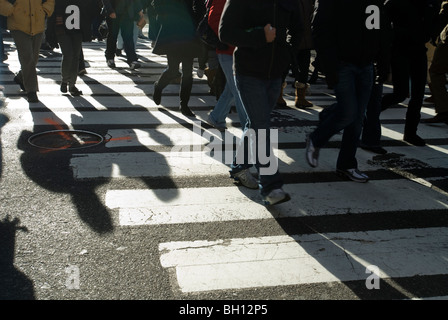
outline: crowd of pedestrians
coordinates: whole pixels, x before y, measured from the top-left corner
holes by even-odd
[[[314,106],[306,98],[310,83],[314,83],[320,74],[335,93],[336,102],[319,113],[319,123],[306,140],[306,160],[310,166],[317,167],[321,149],[336,132],[344,131],[336,165],[336,172],[355,182],[367,182],[370,178],[358,169],[356,154],[358,147],[380,154],[388,153],[381,145],[381,112],[409,98],[402,139],[413,146],[423,146],[427,143],[418,134],[425,88],[428,83],[435,106],[436,116],[425,121],[431,123],[448,122],[448,93],[446,89],[448,69],[448,1],[441,0],[122,0],[0,0],[0,14],[4,19],[1,26],[9,30],[16,44],[21,69],[13,79],[26,93],[29,102],[37,102],[38,84],[36,70],[40,47],[44,43],[62,49],[61,90],[75,96],[83,94],[75,85],[78,76],[85,73],[82,43],[94,39],[105,40],[105,65],[115,69],[115,56],[124,54],[131,70],[141,67],[136,51],[136,38],[142,36],[141,27],[148,22],[148,38],[152,40],[153,54],[167,56],[167,67],[154,83],[153,101],[161,105],[164,87],[180,78],[179,107],[184,116],[196,117],[188,105],[193,83],[193,66],[196,58],[199,64],[197,74],[201,79],[206,73],[209,85],[221,82],[220,87],[210,88],[216,93],[217,103],[207,117],[208,124],[222,131],[226,130],[226,118],[232,107],[236,107],[243,132],[230,172],[231,177],[247,187],[259,190],[265,204],[275,204],[289,200],[290,196],[282,190],[283,182],[277,169],[271,172],[253,147],[264,145],[263,154],[271,159],[270,120],[272,110],[279,104],[284,104],[283,91],[289,71],[294,78],[295,107],[303,109]],[[219,41],[216,45],[202,43],[197,28],[204,18]],[[383,95],[383,84],[390,80],[394,91]],[[0,54],[3,60],[7,59],[1,39]],[[254,165],[259,177],[253,176],[249,170]],[[311,62],[311,51],[316,52],[316,58]],[[311,65],[315,68],[310,78]]]

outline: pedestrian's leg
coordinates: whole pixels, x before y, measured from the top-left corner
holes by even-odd
[[[168,85],[169,85],[172,80],[178,77],[180,62],[181,64],[181,59],[177,55],[167,54],[167,67],[162,73],[159,78],[154,84],[153,100],[158,106],[161,102],[162,94],[163,89]]]
[[[383,89],[383,83],[374,83],[372,89],[371,95],[368,103],[362,132],[361,145],[367,148],[376,148],[376,150],[380,150],[381,130],[380,116],[381,110],[381,101]]]
[[[73,52],[72,62],[70,67],[69,90],[72,95],[77,96],[82,94],[82,93],[75,85],[77,80],[80,55],[82,51],[82,34],[80,33],[76,33],[70,36],[71,44]]]
[[[339,67],[338,78],[339,79],[335,89],[337,99],[337,103],[331,106],[328,112],[325,112],[325,116],[321,117],[321,121],[315,130],[310,134],[310,138],[315,148],[320,148],[324,146],[332,136],[344,129],[353,122],[357,114],[356,81],[356,66],[349,64],[344,64]]]
[[[408,104],[404,132],[404,140],[414,145],[423,146],[425,145],[425,141],[417,135],[417,130],[421,115],[421,109],[424,97],[427,71],[427,60],[425,48],[422,48],[422,50],[413,52],[410,66],[411,68],[410,76],[411,80],[411,97]]]
[[[437,114],[444,114],[444,117],[448,117],[448,92],[446,86],[446,76],[448,73],[448,43],[440,43],[435,50],[433,60],[430,68],[430,72],[432,91],[434,99],[435,105],[435,110]]]
[[[190,99],[193,82],[193,74],[192,76],[194,57],[183,57],[182,60],[182,75],[180,87],[180,109],[183,114],[190,117],[194,116],[188,105]]]
[[[260,188],[260,192],[263,197],[269,194],[272,190],[281,188],[283,184],[279,173],[277,160],[272,151],[270,131],[270,124],[271,112],[275,106],[277,100],[280,93],[282,79],[280,78],[273,80],[263,80],[252,77],[237,75],[237,86],[241,94],[242,102],[246,109],[248,117],[250,120],[250,127],[247,131],[249,136],[255,139],[249,139],[249,148],[245,148],[249,153],[243,160],[249,159],[249,156],[255,157],[255,165],[259,174]]]
[[[351,123],[344,128],[339,155],[338,156],[336,167],[341,170],[358,168],[356,153],[361,133],[366,110],[370,97],[373,80],[373,66],[366,66],[368,67],[358,68],[354,78],[355,86],[355,92],[352,93],[354,100],[350,98],[346,99],[349,92],[346,92],[337,85],[337,92],[338,103],[340,103],[351,109],[352,119]]]
[[[399,103],[403,101],[408,97],[409,91],[409,79],[410,58],[407,52],[397,50],[393,53],[391,63],[392,80],[393,88],[393,93],[389,93],[384,95],[382,99],[382,110],[384,110],[395,104]]]
[[[107,17],[106,20],[108,26],[109,32],[106,41],[106,47],[105,54],[106,60],[114,60],[117,46],[117,41],[118,35],[120,28],[119,29],[120,22],[118,17],[114,19]]]
[[[71,79],[70,70],[71,72],[71,67],[73,56],[73,49],[71,38],[66,32],[57,36],[57,39],[62,53],[61,66],[61,90],[63,93],[67,92],[67,86]]]
[[[36,67],[39,56],[39,52],[42,40],[43,34],[38,34],[34,36],[30,36],[20,31],[15,30],[10,32],[11,33],[15,42],[21,67],[21,71],[23,82],[24,88],[27,93],[34,92],[34,93],[38,91],[38,84]]]
[[[130,64],[137,61],[137,57],[135,49],[134,40],[134,30],[135,22],[130,19],[125,18],[121,19],[121,24],[120,26],[121,34],[123,41],[123,46],[126,54],[126,58],[129,65]]]

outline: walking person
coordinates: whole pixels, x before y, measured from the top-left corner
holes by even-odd
[[[126,56],[127,63],[129,64],[131,70],[137,69],[141,67],[141,65],[138,61],[134,41],[134,28],[135,24],[143,15],[143,7],[140,0],[102,0],[106,13],[106,20],[109,31],[106,41],[106,49],[105,54],[107,65],[111,68],[117,67],[114,60],[116,55],[118,34],[121,30],[121,34],[123,41],[123,45]]]
[[[6,17],[0,15],[0,52],[1,62],[2,62],[8,59],[8,55],[6,54],[3,37],[3,32],[5,28],[6,30]]]
[[[314,4],[315,0],[298,0],[302,10],[302,18],[304,33],[302,40],[299,46],[299,51],[296,56],[296,67],[294,71],[295,80],[294,84],[295,90],[295,107],[300,108],[308,108],[314,105],[306,99],[306,95],[309,88],[308,77],[311,59],[311,49],[313,49],[311,23],[314,10]]]
[[[421,117],[421,109],[424,97],[425,89],[427,78],[427,65],[426,44],[430,39],[432,24],[434,19],[434,15],[432,5],[433,0],[389,0],[386,4],[386,9],[393,26],[394,37],[392,46],[391,67],[392,75],[393,93],[384,95],[382,102],[382,110],[385,110],[391,106],[404,101],[410,94],[410,99],[407,107],[403,140],[415,146],[426,146],[426,141],[417,134],[418,127]]]
[[[22,90],[26,91],[28,102],[33,103],[38,102],[37,92],[39,89],[36,67],[38,62],[40,49],[45,30],[46,18],[52,15],[55,3],[54,0],[0,0],[0,14],[7,17],[7,26],[11,33],[17,49],[21,69],[14,78],[14,81],[19,84]]]
[[[424,121],[427,123],[437,123],[444,122],[448,124],[448,93],[446,85],[448,70],[448,1],[444,1],[441,5],[439,16],[439,28],[440,33],[438,33],[437,44],[429,71],[431,80],[431,85],[435,106],[436,115],[433,117]]]
[[[247,124],[247,115],[242,103],[239,92],[236,86],[235,79],[233,72],[233,54],[235,47],[231,45],[220,44],[216,50],[220,66],[224,74],[226,81],[224,89],[211,113],[208,115],[207,122],[219,130],[226,130],[226,119],[230,111],[233,104],[235,105],[243,131]],[[219,33],[219,24],[226,0],[213,0],[211,4],[209,18],[209,24],[213,31],[217,34]],[[254,188],[258,188],[258,184],[256,184]]]
[[[78,77],[83,41],[91,41],[91,27],[92,19],[91,14],[93,10],[94,1],[78,0],[56,0],[54,14],[48,21],[47,28],[52,28],[62,53],[61,70],[61,81],[60,90],[63,94],[68,92],[73,96],[78,96],[83,94],[76,86],[76,82]]]
[[[190,117],[196,117],[188,105],[190,99],[193,82],[193,63],[195,58],[199,56],[200,52],[200,41],[196,34],[196,30],[199,22],[205,13],[205,4],[203,0],[155,0],[154,5],[157,12],[160,25],[160,30],[152,52],[158,55],[166,55],[168,65],[166,70],[162,72],[158,80],[154,84],[153,100],[158,106],[161,102],[163,89],[175,79],[179,76],[179,71],[180,63],[182,66],[182,73],[180,87],[180,110],[183,115]]]
[[[367,182],[370,178],[358,169],[356,154],[364,119],[365,111],[370,97],[374,76],[374,62],[381,53],[384,27],[380,24],[384,21],[383,12],[383,0],[321,0],[317,2],[317,10],[313,22],[313,37],[317,52],[321,60],[323,69],[330,85],[334,85],[337,103],[325,116],[321,116],[321,121],[315,130],[308,136],[306,146],[306,159],[311,167],[317,167],[320,149],[326,144],[333,135],[343,130],[342,140],[336,165],[336,172],[341,175],[357,182]],[[331,27],[337,24],[338,28]]]
[[[248,123],[238,146],[230,172],[232,178],[238,178],[244,175],[245,179],[241,181],[244,186],[252,188],[258,184],[260,194],[265,205],[273,205],[287,201],[291,198],[283,189],[283,180],[280,175],[276,158],[273,152],[270,128],[271,113],[275,106],[281,90],[283,73],[290,67],[291,60],[286,36],[291,36],[291,44],[297,49],[301,34],[300,14],[297,0],[227,0],[220,22],[219,35],[222,42],[235,46],[234,57],[234,68],[236,82],[244,108],[248,117]],[[254,163],[258,173],[258,181],[250,174],[249,169]]]

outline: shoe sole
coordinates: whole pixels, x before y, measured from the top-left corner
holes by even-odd
[[[263,204],[267,206],[270,205],[275,205],[283,203],[289,201],[291,199],[290,195],[286,193],[284,198],[280,200],[273,203],[272,203],[267,200],[263,200]]]
[[[351,181],[357,182],[360,183],[365,183],[369,181],[369,178],[363,179],[358,179],[353,177],[349,174],[345,172],[340,170],[336,170],[336,173],[340,176],[346,178],[347,178]]]

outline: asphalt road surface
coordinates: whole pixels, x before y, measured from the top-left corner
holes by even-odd
[[[130,70],[123,57],[116,58],[117,69],[108,69],[104,56],[105,42],[84,43],[84,55],[89,66],[77,85],[84,95],[75,97],[59,92],[61,55],[59,50],[42,51],[38,66],[40,103],[29,104],[13,78],[20,66],[11,38],[7,38],[9,58],[0,68],[0,81],[5,88],[6,104],[0,110],[1,157],[0,188],[0,298],[5,299],[66,300],[124,300],[177,301],[181,300],[252,301],[274,300],[443,299],[448,297],[448,144],[446,124],[419,124],[419,134],[428,142],[426,147],[415,147],[402,141],[406,102],[382,112],[382,143],[388,153],[380,156],[359,148],[357,155],[360,168],[372,178],[368,183],[362,184],[343,179],[334,173],[341,135],[335,135],[321,152],[319,168],[310,168],[305,160],[305,137],[316,126],[319,112],[336,100],[322,79],[312,86],[308,98],[315,106],[304,111],[294,107],[294,93],[290,76],[284,96],[289,106],[274,110],[272,124],[278,135],[278,164],[291,200],[276,206],[263,206],[257,190],[249,190],[235,183],[228,175],[229,162],[218,154],[222,145],[225,155],[232,154],[234,142],[242,133],[236,112],[229,113],[226,134],[220,134],[204,122],[217,100],[210,94],[206,77],[195,77],[190,105],[196,116],[194,120],[179,113],[179,84],[170,84],[164,92],[161,105],[155,105],[152,99],[153,84],[166,65],[166,57],[152,55],[150,41],[139,39],[138,50],[143,66],[137,70]],[[189,306],[178,304],[172,312],[207,312],[191,302]],[[424,103],[422,119],[434,116],[434,105]],[[264,308],[252,306],[241,312],[265,312]],[[225,308],[220,304],[214,312],[224,314]],[[392,87],[385,85],[384,92],[390,92]]]

